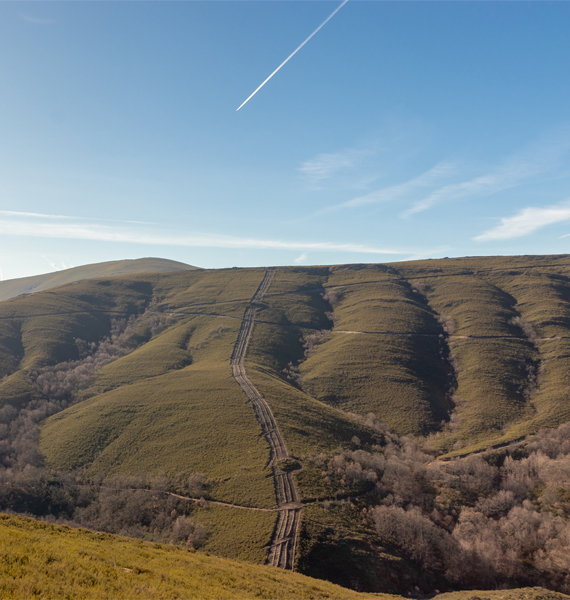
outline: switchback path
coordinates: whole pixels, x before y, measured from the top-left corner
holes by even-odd
[[[255,305],[261,303],[264,294],[271,282],[274,273],[273,269],[268,269],[259,287],[251,300],[251,305],[246,308],[236,343],[231,358],[232,375],[252,403],[257,418],[270,447],[270,461],[273,471],[275,490],[277,501],[278,519],[269,546],[267,564],[280,568],[293,570],[294,566],[296,543],[300,517],[301,505],[292,475],[279,469],[278,463],[289,458],[286,445],[269,406],[248,378],[243,363],[252,330],[257,309]]]

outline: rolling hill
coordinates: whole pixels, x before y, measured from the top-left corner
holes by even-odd
[[[168,538],[177,518],[189,518],[207,534],[200,548],[219,556],[281,566],[362,591],[416,594],[485,584],[491,585],[547,585],[570,590],[564,569],[570,550],[564,544],[570,508],[564,425],[570,421],[570,255],[425,260],[405,263],[217,270],[179,269],[77,278],[57,287],[0,301],[0,455],[6,492],[0,499],[0,508],[47,516],[158,541]],[[519,544],[508,565],[496,561],[485,567],[486,552],[469,542],[469,522],[479,518],[478,530],[492,532],[495,546]],[[548,531],[548,555],[525,538],[512,542],[509,530],[532,522],[537,531]],[[459,556],[474,566],[469,575],[454,559]],[[420,552],[419,538],[430,540]]]
[[[0,301],[5,300],[23,294],[27,294],[45,290],[81,280],[102,277],[142,273],[171,272],[193,270],[199,268],[175,261],[157,258],[143,258],[140,259],[111,261],[71,268],[52,273],[4,281],[0,281]]]

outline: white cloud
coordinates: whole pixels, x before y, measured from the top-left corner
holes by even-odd
[[[308,253],[307,252],[303,252],[302,254],[293,261],[296,264],[301,264],[306,261],[308,257]]]
[[[402,216],[407,217],[430,208],[441,203],[466,198],[489,196],[504,190],[513,188],[542,174],[556,172],[559,168],[561,159],[570,149],[570,130],[569,126],[564,126],[554,135],[543,139],[527,147],[487,173],[463,182],[449,184],[437,189],[424,198],[414,203],[412,207],[404,212]]]
[[[541,208],[531,207],[525,208],[515,215],[511,217],[506,217],[501,219],[501,224],[477,236],[473,239],[477,241],[488,241],[510,239],[521,237],[529,234],[548,225],[563,221],[570,220],[570,200],[559,204]]]
[[[310,178],[314,183],[331,177],[341,171],[353,168],[358,162],[361,157],[371,153],[367,150],[348,149],[342,152],[336,153],[326,153],[320,154],[313,158],[303,162],[299,169],[303,174]]]
[[[49,238],[72,239],[154,245],[248,249],[263,249],[340,252],[380,255],[398,255],[409,254],[408,250],[385,248],[353,243],[288,241],[252,238],[221,235],[187,234],[172,230],[161,230],[138,227],[122,227],[88,222],[84,223],[63,218],[59,221],[55,220],[45,221],[17,219],[0,219],[0,234]]]
[[[432,186],[442,179],[448,177],[455,171],[456,167],[451,163],[447,162],[443,162],[436,165],[427,171],[416,177],[404,183],[390,186],[350,200],[346,202],[331,208],[352,208],[370,204],[382,203],[401,199],[405,198],[415,191],[419,189]]]

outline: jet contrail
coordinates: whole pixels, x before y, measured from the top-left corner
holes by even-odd
[[[326,20],[321,23],[318,28],[313,31],[310,36],[289,55],[263,82],[236,110],[236,112],[240,110],[273,76],[306,44],[348,1],[349,0],[343,0],[341,4],[328,16]]]

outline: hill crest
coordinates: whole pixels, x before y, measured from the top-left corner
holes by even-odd
[[[28,294],[46,290],[66,284],[93,278],[146,273],[158,273],[196,270],[200,268],[173,260],[151,257],[136,259],[128,259],[90,264],[49,273],[4,281],[0,282],[0,302],[24,294]]]

